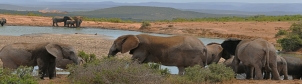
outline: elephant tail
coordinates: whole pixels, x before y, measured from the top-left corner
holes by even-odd
[[[266,41],[266,49],[265,47],[266,54],[265,58],[266,56],[265,60],[266,59],[265,61],[267,61],[263,64],[265,64],[265,68],[267,71],[271,71],[271,69],[269,65],[270,61],[269,63],[269,56],[270,58],[269,51],[270,53],[269,48],[269,46],[267,45],[269,45]]]
[[[206,53],[208,53],[206,47],[205,47],[203,51],[205,53],[206,59],[205,63],[205,67],[207,67],[208,54]]]

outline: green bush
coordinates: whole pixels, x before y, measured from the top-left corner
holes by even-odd
[[[285,30],[279,30],[275,36],[278,37],[278,36],[287,35],[288,32]]]
[[[99,60],[101,61],[95,61],[98,63],[87,63],[87,66],[76,66],[69,68],[69,70],[71,74],[69,76],[69,80],[74,84],[159,84],[163,82],[165,77],[161,75],[160,71],[155,69],[151,69],[150,67],[145,64],[139,64],[129,59],[119,59],[112,57],[110,58],[104,58]]]
[[[300,48],[301,47],[302,47],[302,23],[293,23],[290,28],[290,32],[289,30],[290,33],[286,34],[287,35],[283,38],[277,40],[277,41],[281,46],[283,51],[294,51]]]
[[[189,67],[185,69],[185,73],[184,76],[180,77],[175,77],[171,80],[169,80],[173,83],[184,84],[190,83],[189,84],[195,83],[193,84],[210,83],[221,82],[229,80],[234,79],[235,75],[235,74],[231,68],[224,66],[226,65],[220,64],[212,64],[207,68],[202,68],[198,65],[197,65],[193,67]]]
[[[90,63],[96,61],[97,59],[95,54],[87,54],[83,51],[79,51],[78,56],[82,58],[86,63]]]
[[[140,28],[147,28],[151,26],[152,25],[148,22],[144,21],[143,23],[142,21],[142,24]]]
[[[13,70],[0,68],[0,84],[38,84],[37,80],[39,79],[37,77],[33,77],[32,74],[33,68],[31,67],[26,67],[20,66],[17,70]]]

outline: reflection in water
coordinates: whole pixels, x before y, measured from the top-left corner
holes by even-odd
[[[44,33],[59,34],[73,34],[78,33],[89,34],[93,34],[97,33],[99,35],[104,35],[112,37],[114,39],[122,35],[131,34],[135,35],[140,34],[142,34],[142,32],[133,31],[117,30],[100,29],[94,28],[74,28],[56,27],[41,27],[23,26],[2,26],[4,27],[0,27],[0,35],[7,35],[18,36],[26,34]],[[200,39],[205,45],[212,42],[222,43],[223,39],[216,39],[204,38],[200,38]],[[162,66],[162,68],[168,68],[171,72],[173,74],[177,74],[178,72],[178,71],[177,67],[171,66]],[[160,34],[156,34],[148,33],[149,34],[159,36],[172,36],[170,35]],[[37,69],[37,68],[38,67],[34,68]]]

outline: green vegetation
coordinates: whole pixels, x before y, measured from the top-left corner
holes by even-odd
[[[150,27],[151,25],[149,22],[145,21],[143,22],[142,23],[140,29],[144,29]]]
[[[285,51],[294,51],[302,47],[302,23],[300,22],[298,23],[293,23],[291,26],[289,32],[291,33],[286,33],[286,31],[284,30],[279,30],[279,32],[275,35],[277,36],[284,35],[284,38],[278,39],[277,41],[281,46],[284,52]]]
[[[175,75],[171,75],[169,70],[167,69],[161,69],[159,64],[153,63],[144,64],[140,64],[128,58],[121,58],[112,57],[108,58],[104,58],[90,62],[87,63],[83,66],[73,66],[69,68],[70,73],[71,73],[68,77],[70,82],[74,84],[83,84],[81,83],[90,84],[105,84],[109,83],[111,84],[120,83],[125,84],[123,83],[130,84],[162,84],[160,83],[169,84],[193,84],[208,83],[212,83],[221,82],[233,79],[235,75],[231,68],[225,67],[225,65],[221,64],[213,64],[209,65],[209,68],[202,68],[199,66],[190,67],[185,69],[185,71],[186,71],[184,76]],[[85,56],[89,56],[89,54],[84,53],[86,52],[81,51],[81,55]]]
[[[23,66],[19,67],[17,70],[13,70],[0,68],[0,84],[38,84],[37,80],[39,79],[37,78],[32,76],[32,74],[33,68],[31,67],[24,67]]]
[[[199,68],[201,67],[197,65],[193,67],[186,68],[185,71],[186,71],[184,75],[185,76],[182,76],[176,77],[170,80],[173,84],[175,83],[180,84],[178,83],[184,84],[188,84],[195,83],[199,84],[204,83],[210,83],[221,82],[234,79],[235,75],[235,74],[231,68],[227,67],[224,66],[226,65],[220,64],[213,64],[209,65],[209,68]]]

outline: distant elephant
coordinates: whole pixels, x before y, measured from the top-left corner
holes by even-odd
[[[1,18],[0,21],[1,26],[4,26],[2,25],[6,24],[6,19],[5,18]]]
[[[275,47],[271,44],[269,43],[265,40],[260,38],[256,39],[249,39],[243,40],[235,39],[231,38],[224,41],[221,45],[223,48],[225,50],[232,55],[235,55],[232,65],[234,66],[233,69],[234,69],[236,73],[240,62],[240,61],[249,69],[250,75],[253,76],[254,70],[255,68],[255,77],[250,77],[260,80],[258,79],[263,79],[262,68],[264,67],[266,71],[272,71],[272,75],[274,80],[280,80],[280,76],[277,69],[277,55]]]
[[[63,16],[65,17],[54,17],[52,18],[53,22],[53,26],[55,26],[55,23],[57,27],[59,25],[56,23],[60,22],[64,22],[64,28],[66,26],[66,22],[67,20],[71,20],[72,18],[68,16]]]
[[[67,20],[66,22],[66,26],[69,27],[75,27],[75,25],[73,25],[77,22],[74,20]]]
[[[207,62],[207,65],[214,63],[218,63],[222,56],[223,54],[225,58],[227,54],[228,55],[231,55],[229,54],[225,51],[223,51],[223,49],[219,43],[211,42],[213,43],[210,43],[206,45],[207,51],[207,56],[208,56],[206,60],[204,58],[203,61]]]
[[[80,16],[77,16],[73,17],[73,18],[76,24],[76,27],[80,27],[81,23],[82,23],[82,19],[84,19]]]
[[[293,79],[300,79],[302,76],[302,59],[298,57],[288,56],[281,56],[286,60],[287,64],[287,69],[288,75],[292,75]]]
[[[64,44],[58,43],[53,43],[47,42],[45,43],[15,43],[4,46],[0,52],[0,59],[2,60],[4,69],[5,68],[16,69],[20,66],[34,66],[38,65],[39,69],[39,74],[41,79],[44,79],[44,75],[45,75],[47,71],[51,72],[49,76],[50,79],[53,79],[55,76],[56,71],[55,70],[56,62],[56,58],[59,57],[64,57],[62,58],[73,60],[73,61],[75,64],[79,64],[78,58],[77,58],[75,50],[71,45]]]
[[[63,69],[67,69],[67,66],[70,64],[76,64],[72,61],[74,60],[66,59],[59,59],[61,60],[57,60],[56,65],[56,67]],[[83,59],[80,57],[78,57],[79,66],[80,65],[85,63]]]
[[[140,34],[138,35],[124,35],[117,38],[114,42],[109,51],[108,56],[109,57],[111,56],[115,56],[118,52],[125,53],[129,51],[130,51],[129,54],[132,54],[132,60],[136,60],[140,63],[146,63],[150,62],[159,63],[163,65],[170,66],[177,66],[179,71],[178,75],[183,75],[183,73],[186,67],[197,65],[200,65],[201,67],[205,66],[205,62],[202,61],[202,59],[206,59],[207,51],[206,47],[205,46],[199,39],[195,37],[185,36],[179,36],[165,37],[155,36],[144,34]]]
[[[284,75],[284,79],[282,80],[288,80],[288,73],[287,64],[286,60],[282,57],[281,56],[277,56],[277,68],[280,75],[280,76],[283,75]],[[270,73],[269,72],[265,72],[265,76],[264,74],[265,79],[270,79]]]

